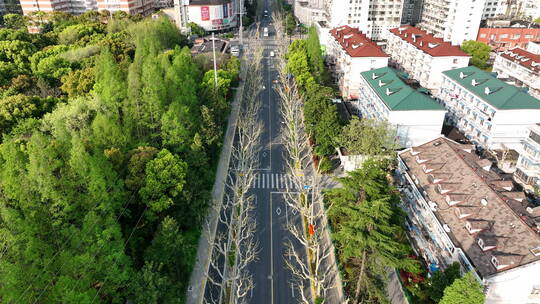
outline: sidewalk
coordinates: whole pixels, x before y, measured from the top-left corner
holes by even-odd
[[[209,243],[215,239],[219,213],[217,209],[210,206],[205,220],[203,223],[203,231],[199,241],[196,262],[192,272],[186,298],[186,304],[202,304],[207,281],[207,275],[209,268],[213,249]],[[226,178],[228,173],[232,147],[236,131],[237,120],[239,115],[240,106],[244,88],[246,72],[244,60],[242,59],[241,63],[240,82],[233,101],[226,131],[218,165],[214,185],[212,191],[212,204],[221,208],[224,194]],[[246,54],[242,57],[245,58]]]
[[[409,303],[405,297],[403,290],[396,272],[394,269],[390,269],[388,274],[387,291],[388,298],[392,304],[409,304]]]

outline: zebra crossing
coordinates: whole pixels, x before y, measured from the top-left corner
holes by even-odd
[[[292,178],[292,175],[288,174],[272,173],[258,173],[255,177],[251,188],[256,189],[296,189]]]

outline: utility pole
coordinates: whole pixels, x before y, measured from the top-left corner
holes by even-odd
[[[214,32],[212,32],[212,40],[213,58],[214,74],[215,86],[216,91],[218,87],[217,69],[217,66],[215,48],[215,43]]]
[[[243,45],[243,23],[242,19],[243,15],[243,9],[244,5],[243,4],[243,0],[239,0],[239,7],[240,5],[239,12],[239,42],[242,47]]]

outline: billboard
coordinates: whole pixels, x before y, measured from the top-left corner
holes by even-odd
[[[223,4],[223,18],[228,18],[229,16],[229,12],[228,10],[229,6],[228,8],[228,3],[224,3],[226,4]]]
[[[208,21],[210,18],[210,14],[209,7],[207,6],[202,6],[201,9],[201,20],[204,21]]]

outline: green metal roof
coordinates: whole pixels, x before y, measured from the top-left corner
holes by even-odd
[[[398,76],[398,71],[388,67],[387,67],[377,69],[364,72],[361,73],[362,77],[368,82],[371,87],[391,110],[398,111],[425,110],[444,110],[444,107],[431,98],[413,89],[404,83]]]
[[[472,66],[450,70],[443,72],[447,76],[475,95],[498,109],[504,109],[508,110],[515,109],[540,109],[540,100],[531,96],[519,88],[508,84],[496,78],[491,74]]]

